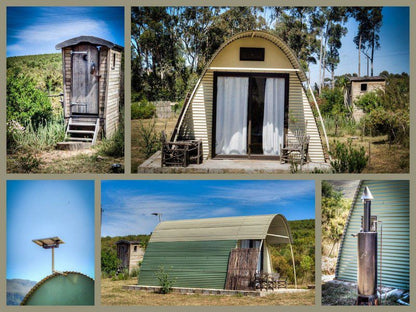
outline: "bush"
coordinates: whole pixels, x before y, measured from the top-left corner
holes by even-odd
[[[159,286],[160,284],[161,288],[160,292],[163,294],[167,294],[171,292],[172,288],[176,281],[176,280],[171,279],[168,273],[168,272],[165,271],[164,266],[160,266],[158,271],[155,274],[155,275],[159,281]]]
[[[117,130],[110,139],[103,139],[99,148],[99,153],[107,156],[114,157],[123,157],[124,155],[125,140],[124,139],[124,125],[120,125]]]
[[[354,103],[357,107],[362,108],[364,112],[368,113],[377,108],[381,106],[381,101],[376,92],[368,92],[358,98]]]
[[[106,273],[110,275],[110,276],[114,276],[114,272],[116,272],[121,263],[122,262],[118,259],[116,251],[111,249],[102,249],[101,252],[101,271]]]
[[[320,106],[321,113],[325,115],[330,114],[332,114],[334,110],[342,111],[343,113],[347,111],[344,104],[344,96],[341,88],[336,88],[332,89],[326,88],[324,90],[323,88],[320,98],[322,100],[322,104]]]
[[[156,112],[156,108],[155,105],[154,105],[149,102],[145,100],[140,101],[142,102],[136,102],[132,103],[131,108],[131,119],[149,119],[155,116]]]
[[[358,149],[353,148],[350,140],[349,139],[348,144],[344,144],[337,141],[335,143],[335,148],[330,153],[335,159],[330,162],[331,166],[336,173],[359,173],[363,171],[367,164],[368,158],[365,154],[365,150],[363,146]]]
[[[392,111],[380,108],[372,111],[364,118],[360,121],[365,127],[366,134],[377,135],[387,135],[390,143],[399,143],[405,146],[409,146],[410,120],[409,115],[409,111],[405,109],[403,110]]]
[[[7,132],[7,148],[10,150],[18,149],[24,151],[31,151],[35,152],[52,149],[56,146],[57,142],[63,141],[65,136],[65,126],[63,120],[57,120],[38,125],[37,129],[30,123],[25,127],[20,126],[19,124],[13,121],[8,123]]]
[[[37,156],[30,153],[26,153],[26,154],[19,156],[17,160],[17,165],[22,172],[27,173],[36,172],[36,171],[39,167],[41,163],[41,160]]]
[[[139,123],[138,133],[140,140],[140,148],[143,154],[147,158],[152,155],[161,148],[161,135],[156,132],[156,121],[152,119],[152,123],[146,124],[141,121]]]
[[[36,85],[33,79],[30,78],[22,73],[18,71],[7,76],[7,120],[9,121],[13,120],[18,122],[23,125],[31,123],[35,130],[39,126],[51,120],[53,113],[51,102],[45,93],[37,89]]]
[[[121,272],[117,273],[112,276],[112,281],[121,280],[128,280],[130,278],[129,273],[127,269],[123,269]]]

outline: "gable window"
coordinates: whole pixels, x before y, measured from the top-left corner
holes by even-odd
[[[361,86],[361,91],[365,92],[366,90],[367,92],[367,83],[362,83]]]
[[[116,53],[112,53],[112,61],[111,65],[112,63],[111,69],[115,69],[116,63]]]
[[[134,252],[137,252],[137,246],[134,246]]]
[[[265,53],[265,49],[263,48],[257,48],[245,47],[241,47],[240,50],[240,61],[264,61]]]

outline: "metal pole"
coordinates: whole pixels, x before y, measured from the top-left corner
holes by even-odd
[[[293,250],[291,241],[290,244],[290,245],[292,260],[294,275],[294,279],[295,287],[297,290],[297,280],[296,275],[295,262]]]
[[[56,248],[52,247],[52,273],[54,273],[55,272],[54,267],[54,249]]]

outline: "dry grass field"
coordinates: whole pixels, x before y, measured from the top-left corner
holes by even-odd
[[[123,285],[137,284],[137,278],[121,281],[114,281],[107,278],[101,280],[101,305],[120,305],[129,306],[133,305],[152,306],[261,306],[284,305],[314,305],[315,299],[315,290],[310,290],[305,292],[290,294],[273,294],[268,296],[262,297],[229,296],[221,295],[201,295],[199,294],[187,295],[172,293],[163,295],[163,294],[150,293],[142,291],[126,290],[122,289]]]
[[[142,144],[142,139],[139,134],[139,128],[141,122],[146,128],[154,121],[151,119],[145,119],[143,120],[131,120],[131,161],[132,173],[137,173],[137,167],[147,159],[141,147],[143,143]],[[176,116],[168,119],[155,119],[155,130],[158,135],[164,130],[168,138],[170,138],[176,124],[177,118]]]
[[[33,173],[53,174],[72,173],[111,173],[111,165],[117,163],[124,165],[124,159],[105,156],[99,156],[97,151],[98,145],[97,147],[76,151],[62,151],[58,150],[46,151],[41,151],[34,155],[40,160],[40,165],[29,172]],[[23,172],[20,163],[21,157],[25,157],[25,155],[20,153],[7,154],[7,173],[19,173]]]

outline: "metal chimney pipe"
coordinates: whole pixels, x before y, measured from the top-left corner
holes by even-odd
[[[362,230],[358,234],[358,275],[357,279],[358,285],[358,293],[357,304],[359,305],[365,303],[369,305],[373,305],[377,304],[377,232],[371,229],[371,200],[374,199],[368,187],[366,187],[361,198],[364,203],[364,210]]]

